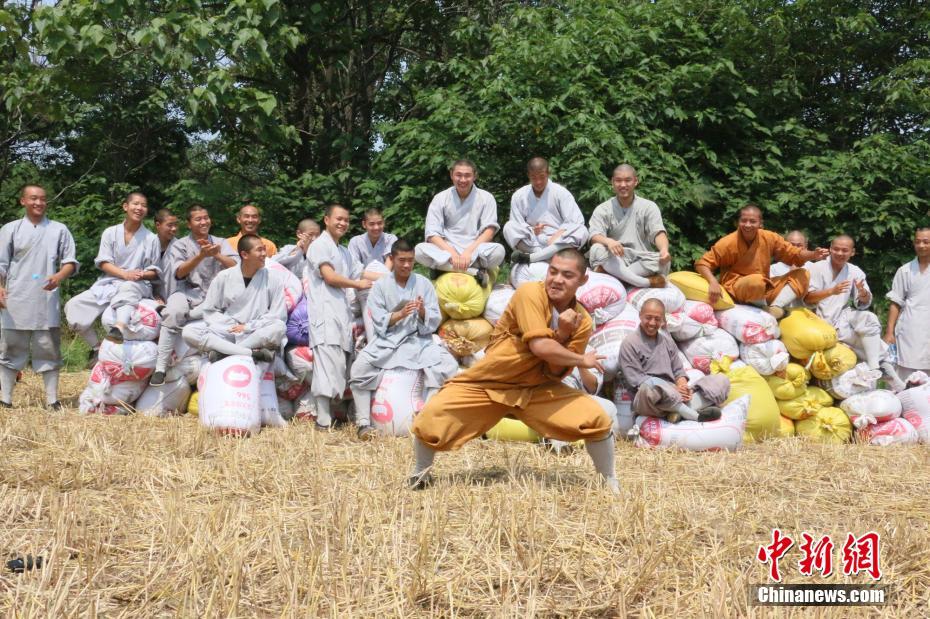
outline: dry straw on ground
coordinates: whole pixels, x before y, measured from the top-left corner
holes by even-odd
[[[90,417],[23,407],[0,413],[0,547],[5,553],[43,555],[47,564],[36,572],[0,574],[0,613],[25,617],[106,616],[581,616],[853,616],[876,612],[862,609],[762,609],[747,606],[747,585],[765,581],[767,568],[754,559],[758,546],[769,542],[773,526],[796,538],[804,531],[839,539],[873,530],[882,534],[883,582],[893,588],[892,604],[881,610],[890,616],[927,616],[930,563],[928,448],[817,447],[792,440],[752,445],[735,455],[644,451],[619,443],[616,463],[625,488],[616,499],[598,488],[584,452],[555,457],[534,446],[475,441],[459,453],[437,459],[438,484],[424,493],[402,488],[412,455],[406,439],[359,444],[348,429],[323,436],[300,424],[241,440],[219,438],[201,429],[194,418]],[[17,393],[17,404],[41,402],[40,381],[29,373]],[[794,548],[781,564],[789,582],[809,582],[797,573],[798,552]],[[73,402],[87,375],[66,376],[62,393]],[[827,582],[868,582],[834,575]]]

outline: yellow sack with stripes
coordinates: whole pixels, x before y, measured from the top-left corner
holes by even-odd
[[[487,347],[494,327],[485,318],[474,318],[465,320],[450,319],[441,324],[437,333],[449,351],[458,358],[470,355]]]
[[[708,303],[708,282],[702,276],[695,272],[687,271],[681,271],[672,273],[668,276],[668,281],[677,287],[684,295],[686,299]],[[735,307],[735,302],[726,290],[722,290],[722,296],[713,307],[716,310],[725,310]]]
[[[492,440],[512,442],[539,442],[542,438],[537,432],[520,421],[516,419],[505,417],[487,432],[485,436]]]
[[[458,273],[450,272],[440,276],[435,280],[434,285],[442,315],[455,319],[468,319],[477,317],[483,313],[491,288],[482,288],[474,277],[465,273]],[[489,281],[493,280],[489,273]]]
[[[809,440],[820,443],[840,444],[849,442],[853,434],[853,427],[851,421],[843,410],[835,407],[823,407],[812,417],[795,422],[796,434]]]
[[[808,361],[807,366],[814,377],[823,380],[830,380],[839,376],[855,367],[857,359],[855,352],[849,347],[842,343],[838,343],[832,347],[823,351],[815,352]]]
[[[795,421],[805,419],[814,415],[822,408],[832,406],[833,400],[831,396],[823,390],[817,387],[808,387],[803,394],[790,400],[778,400],[778,405],[782,416],[786,417]]]
[[[724,405],[728,404],[744,395],[750,395],[750,403],[748,411],[744,440],[750,441],[778,435],[781,423],[779,410],[775,399],[765,380],[755,369],[747,365],[736,368],[731,368],[732,361],[727,357],[723,357],[719,360],[712,361],[710,365],[711,373],[722,373],[730,379],[730,393]]]
[[[782,340],[792,357],[799,359],[808,359],[816,352],[825,350],[834,346],[837,342],[837,335],[834,327],[806,308],[797,308],[791,310],[788,316],[779,322]]]
[[[765,379],[775,398],[779,400],[790,400],[799,397],[804,393],[810,378],[810,376],[803,366],[790,362],[784,372],[785,376],[780,376],[776,374],[766,376]]]

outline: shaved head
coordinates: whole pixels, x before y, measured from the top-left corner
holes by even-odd
[[[612,176],[615,176],[619,174],[630,174],[633,176],[639,178],[636,170],[631,164],[624,163],[615,167],[612,173]]]
[[[763,218],[763,214],[761,208],[754,204],[747,204],[739,209],[737,215],[738,218],[743,216],[744,213],[754,212],[758,216],[760,220]]]
[[[547,160],[541,157],[533,157],[527,164],[527,173],[540,172],[549,172],[549,165]]]
[[[850,236],[845,234],[840,234],[831,241],[831,245],[832,245],[838,242],[844,242],[844,241],[849,243],[850,247],[855,247],[855,243],[854,239]]]
[[[651,309],[656,310],[660,312],[664,315],[666,311],[664,303],[658,299],[654,298],[648,298],[643,304],[641,308],[639,313],[641,316],[647,311]]]

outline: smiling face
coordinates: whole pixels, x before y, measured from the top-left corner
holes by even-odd
[[[248,205],[241,208],[236,218],[241,230],[243,234],[257,234],[261,221],[261,216],[257,207]]]
[[[915,253],[919,260],[924,261],[930,258],[930,229],[924,229],[916,232],[914,242]]]
[[[587,282],[587,275],[583,273],[577,260],[567,257],[556,255],[551,260],[544,283],[547,295],[551,302],[558,307],[564,307],[573,299],[578,288]]]
[[[474,169],[467,165],[455,165],[451,172],[450,176],[454,186],[459,196],[463,198],[469,195],[473,187],[477,177]]]
[[[363,220],[362,225],[366,232],[370,240],[374,243],[380,238],[383,232],[385,224],[383,216],[376,214],[367,214]]]
[[[855,254],[854,242],[850,237],[840,236],[833,240],[829,249],[831,263],[834,268],[841,269]]]
[[[256,240],[250,249],[239,252],[243,269],[248,270],[258,270],[264,266],[266,257],[266,249],[263,243]]]
[[[324,216],[324,224],[328,232],[337,243],[344,236],[348,229],[350,221],[349,211],[343,207],[336,206],[331,209],[331,214]]]
[[[643,332],[650,337],[656,337],[657,333],[665,325],[665,315],[664,306],[653,298],[644,303],[640,312],[640,325]]]
[[[208,236],[212,225],[210,215],[206,209],[200,209],[190,212],[188,219],[188,226],[191,233],[194,238],[204,238]]]
[[[169,241],[175,237],[178,229],[178,218],[172,215],[167,217],[161,222],[156,221],[155,226],[156,232],[160,240],[165,242]]]
[[[148,212],[147,199],[142,194],[134,193],[129,196],[122,206],[123,209],[126,214],[126,219],[131,222],[141,224]]]
[[[20,199],[20,203],[25,209],[26,215],[32,222],[37,223],[41,221],[44,217],[47,209],[47,199],[45,190],[37,186],[28,186],[24,187]]]
[[[615,170],[611,179],[611,183],[618,200],[622,203],[626,204],[633,200],[635,196],[635,189],[638,185],[638,178],[633,170],[626,166],[620,166]]]
[[[413,251],[401,251],[394,254],[392,254],[395,277],[401,280],[407,280],[413,271],[415,263],[415,256]]]
[[[740,213],[737,225],[739,231],[743,239],[748,243],[753,242],[757,236],[758,230],[762,228],[762,216],[760,211],[755,208],[744,208]]]
[[[549,170],[543,170],[541,171],[529,171],[528,176],[531,187],[536,194],[541,194],[545,189],[549,180]]]

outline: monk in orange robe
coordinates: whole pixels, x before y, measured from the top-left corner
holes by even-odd
[[[721,295],[721,287],[729,292],[736,302],[761,306],[778,320],[785,315],[785,308],[798,298],[803,298],[808,289],[809,272],[801,267],[808,261],[822,259],[830,253],[825,247],[812,250],[801,249],[790,244],[780,235],[762,228],[762,213],[760,208],[751,204],[739,209],[737,230],[718,240],[695,264],[695,270],[709,282],[709,302],[714,305]],[[797,267],[782,276],[771,278],[769,270],[773,260]],[[713,274],[718,269],[720,273],[719,281]]]

